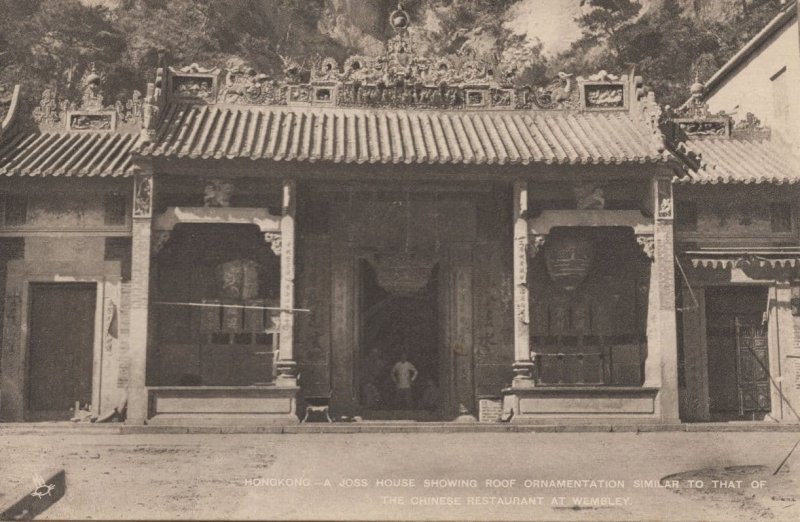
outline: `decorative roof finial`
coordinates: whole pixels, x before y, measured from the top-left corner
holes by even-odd
[[[703,95],[705,88],[704,84],[700,81],[699,76],[699,72],[695,72],[695,79],[694,83],[690,86],[690,92],[693,98],[699,98]]]
[[[402,1],[398,1],[397,8],[390,15],[390,23],[394,30],[399,33],[405,32],[408,28],[410,24],[410,16],[404,9]]]

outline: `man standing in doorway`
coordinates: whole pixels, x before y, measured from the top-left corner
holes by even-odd
[[[418,372],[414,365],[408,361],[405,353],[402,353],[398,362],[393,366],[391,373],[392,380],[395,384],[397,392],[397,400],[399,405],[405,409],[413,409],[411,386],[418,376]]]

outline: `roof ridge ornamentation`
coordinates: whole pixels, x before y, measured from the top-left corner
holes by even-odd
[[[42,93],[39,104],[32,112],[33,119],[40,129],[50,131],[115,131],[122,126],[132,129],[138,129],[142,120],[143,108],[143,99],[140,91],[134,90],[130,99],[124,101],[118,101],[112,105],[105,105],[101,91],[102,85],[105,81],[105,74],[97,72],[93,64],[81,79],[82,93],[81,101],[77,103],[61,97],[56,89],[46,88]]]
[[[300,62],[294,57],[283,57],[283,74],[281,78],[258,72],[250,66],[231,62],[223,69],[203,67],[197,64],[167,70],[166,98],[178,102],[208,104],[283,105],[351,108],[440,109],[523,109],[624,110],[629,107],[628,76],[616,76],[603,71],[584,79],[563,72],[544,86],[518,86],[520,67],[515,63],[505,63],[496,56],[479,56],[473,52],[463,52],[447,56],[427,57],[416,51],[414,38],[409,34],[410,18],[401,5],[390,16],[390,23],[396,32],[386,43],[383,52],[376,56],[352,55],[341,65],[331,57],[318,57]]]
[[[0,84],[0,124],[4,121],[6,116],[10,110],[13,94],[13,89],[5,84]]]
[[[341,69],[333,58],[316,58],[308,69],[294,59],[285,58],[284,78],[278,79],[244,64],[231,64],[223,69],[192,67],[168,68],[167,96],[171,101],[206,104],[286,106],[291,105],[327,106],[344,108],[449,109],[474,109],[605,110],[626,110],[629,106],[628,77],[602,74],[586,78],[562,72],[544,87],[516,86],[505,80],[511,77],[487,62],[468,57],[442,57],[432,61],[416,58],[399,67],[400,60],[356,55],[347,59]]]

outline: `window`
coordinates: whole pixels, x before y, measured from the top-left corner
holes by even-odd
[[[684,201],[678,200],[676,203],[676,210],[675,221],[676,229],[680,231],[696,231],[698,218],[697,209],[697,203],[694,201]]]
[[[110,194],[105,196],[104,201],[104,221],[105,225],[126,225],[126,208],[127,196],[116,194]]]
[[[131,266],[132,244],[132,239],[128,237],[110,237],[105,239],[105,248],[104,261],[120,261],[121,265],[121,276],[124,281],[129,281],[131,277]]]
[[[789,127],[790,99],[787,83],[786,67],[783,67],[770,78],[772,86],[772,97],[773,121],[776,127],[778,127],[785,132]]]
[[[16,194],[6,194],[4,197],[4,223],[8,226],[20,226],[25,224],[27,220],[27,211],[28,201],[26,195]]]
[[[791,232],[792,228],[792,216],[790,203],[784,202],[770,203],[771,232]]]

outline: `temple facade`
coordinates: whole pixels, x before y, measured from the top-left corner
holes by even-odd
[[[102,74],[86,75],[82,100],[72,103],[46,91],[33,111],[19,106],[20,88],[6,90],[0,138],[2,349],[0,353],[0,420],[11,421],[70,418],[79,407],[100,418],[124,412],[128,424],[179,425],[258,425],[333,417],[341,419],[537,423],[676,423],[682,421],[750,419],[793,421],[785,394],[770,379],[789,389],[788,348],[795,345],[794,295],[799,253],[795,161],[755,129],[745,137],[730,120],[704,113],[701,91],[683,114],[664,114],[638,76],[601,73],[581,77],[562,74],[547,88],[515,88],[513,70],[465,57],[427,59],[414,54],[404,11],[391,15],[397,33],[382,56],[318,61],[307,71],[290,61],[280,81],[241,65],[218,70],[196,66],[160,68],[144,94],[109,106],[100,94]],[[722,176],[746,176],[772,168],[768,183],[732,187],[712,181]]]

